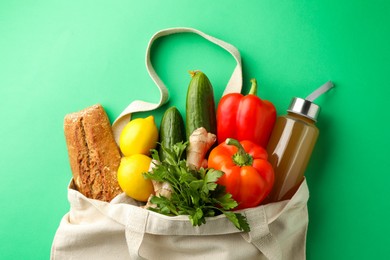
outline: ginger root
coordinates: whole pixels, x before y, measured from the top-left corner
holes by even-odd
[[[207,168],[207,160],[205,157],[208,151],[215,142],[216,140],[216,135],[208,132],[204,127],[200,127],[191,134],[189,138],[189,146],[187,150],[187,165],[196,169],[198,169],[202,167]]]
[[[153,207],[157,206],[150,201],[153,196],[163,196],[169,198],[171,198],[171,195],[173,191],[171,186],[169,183],[165,182],[161,182],[153,180],[152,181],[152,182],[154,190],[154,194],[151,194],[148,199],[147,204],[143,207],[146,208]],[[159,163],[155,160],[152,160],[152,161],[149,167],[149,172],[151,172],[155,166],[156,163]]]

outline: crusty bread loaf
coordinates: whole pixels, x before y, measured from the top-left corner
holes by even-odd
[[[115,141],[108,117],[102,106],[98,104],[87,108],[81,111],[66,115],[64,121],[64,129],[70,164],[73,176],[74,183],[77,190],[89,198],[105,201],[110,201],[117,195],[122,192],[117,181],[117,170],[119,166],[121,158],[119,149]]]

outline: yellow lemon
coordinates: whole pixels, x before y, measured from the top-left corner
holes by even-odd
[[[153,186],[151,180],[144,178],[143,173],[148,172],[150,164],[152,159],[146,155],[140,154],[136,154],[131,156],[122,158],[118,171],[117,178],[118,176],[118,182],[123,191],[127,194],[126,195],[136,200],[146,202],[149,196],[154,193]]]
[[[122,152],[125,156],[130,156],[136,154],[141,154],[150,155],[150,149],[154,149],[156,147],[158,139],[158,130],[154,120],[154,116],[150,116],[146,118],[138,118],[130,121],[124,128],[121,133],[119,140],[119,145]]]

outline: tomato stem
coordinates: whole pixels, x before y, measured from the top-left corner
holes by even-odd
[[[254,78],[250,80],[252,84],[251,87],[250,92],[249,90],[249,94],[256,95],[257,95],[257,83],[256,78],[255,80]]]
[[[234,154],[232,159],[235,164],[239,166],[251,166],[253,163],[253,157],[245,151],[245,150],[239,141],[235,139],[231,138],[227,138],[225,142],[228,145],[233,145],[237,147],[238,149],[237,153]]]

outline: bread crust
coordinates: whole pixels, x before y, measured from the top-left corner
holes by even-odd
[[[73,178],[76,189],[84,195],[89,198],[110,202],[116,195],[122,192],[117,180],[117,172],[121,158],[120,152],[114,138],[110,122],[104,109],[100,104],[96,104],[81,111],[66,115],[64,121],[64,131]]]

